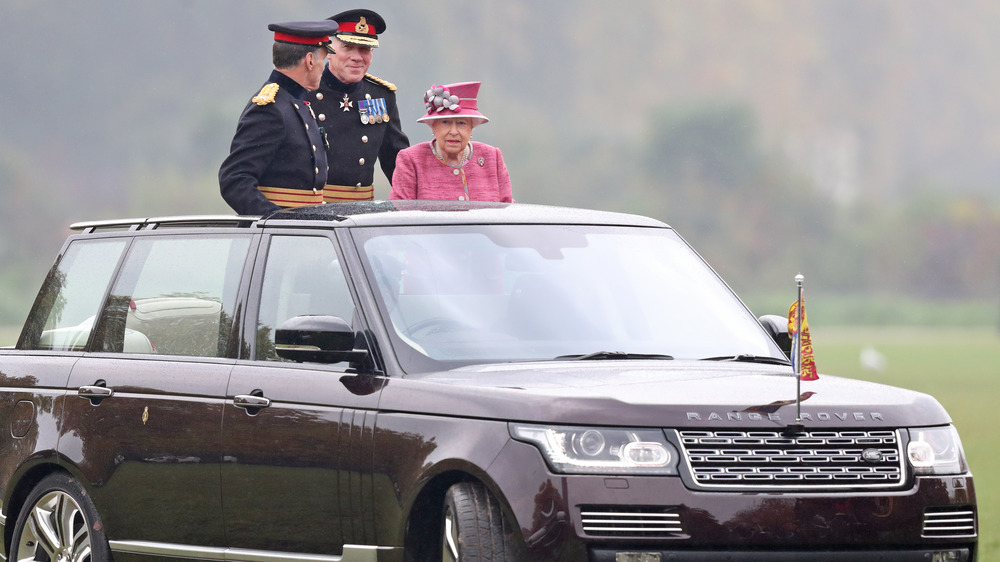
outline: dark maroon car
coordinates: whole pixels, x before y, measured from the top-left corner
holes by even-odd
[[[377,202],[303,207],[265,217],[200,216],[78,223],[46,278],[15,348],[0,350],[0,519],[6,560],[79,561],[183,559],[258,561],[580,561],[607,562],[701,561],[975,561],[978,515],[973,480],[949,416],[936,400],[925,394],[828,375],[800,384],[787,359],[787,333],[775,316],[756,319],[683,239],[662,222],[639,216],[525,205],[430,202]]]

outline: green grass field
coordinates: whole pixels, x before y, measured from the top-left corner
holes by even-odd
[[[925,392],[937,398],[950,413],[961,435],[968,461],[975,476],[980,526],[980,561],[1000,560],[1000,456],[994,452],[997,442],[993,432],[998,420],[992,414],[997,406],[995,400],[1000,394],[1000,334],[994,329],[975,330],[874,327],[859,328],[813,328],[812,333],[816,359],[820,372],[873,381]],[[862,351],[869,347],[884,358],[884,368],[880,371],[863,369],[860,359]],[[19,333],[18,329],[0,327],[0,345],[13,345]]]
[[[967,458],[975,478],[979,511],[980,561],[1000,560],[1000,456],[994,451],[998,443],[994,434],[997,418],[992,415],[997,407],[996,397],[1000,395],[1000,334],[994,329],[965,330],[949,329],[933,329],[884,328],[840,329],[812,329],[816,361],[820,372],[861,379],[917,390],[934,396],[947,409],[960,433]],[[864,348],[871,348],[884,358],[884,369],[879,371],[862,369],[860,357]]]

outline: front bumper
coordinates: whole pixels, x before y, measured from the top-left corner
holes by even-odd
[[[767,560],[832,560],[931,561],[939,551],[955,550],[956,556],[939,560],[974,560],[978,532],[975,494],[971,475],[915,478],[907,489],[890,491],[836,492],[710,492],[689,490],[680,477],[597,476],[552,474],[535,448],[529,444],[510,442],[489,470],[517,521],[532,559],[637,562],[721,560],[744,561]],[[964,519],[964,525],[939,524],[955,519]]]

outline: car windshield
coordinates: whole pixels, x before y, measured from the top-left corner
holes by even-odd
[[[463,364],[565,359],[695,359],[740,355],[784,357],[742,303],[692,249],[669,228],[552,225],[465,225],[459,226],[403,227],[355,230],[355,238],[401,365],[410,373]]]

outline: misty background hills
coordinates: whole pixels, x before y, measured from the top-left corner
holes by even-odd
[[[0,325],[20,323],[71,222],[131,216],[231,213],[218,194],[217,174],[243,107],[270,74],[271,22],[319,19],[356,6],[377,10],[388,22],[370,72],[395,83],[403,126],[413,143],[430,139],[429,128],[414,121],[422,114],[422,93],[432,84],[481,79],[480,108],[491,120],[473,138],[502,148],[518,202],[589,207],[651,215],[676,227],[742,296],[792,295],[794,274],[805,274],[811,303],[854,297],[924,303],[964,303],[993,323],[1000,312],[1000,56],[1000,4],[987,0],[841,0],[779,1],[635,0],[613,9],[607,2],[391,0],[365,2],[217,0],[59,2],[52,0],[2,0],[0,124]],[[388,184],[377,170],[376,198],[388,196]]]

